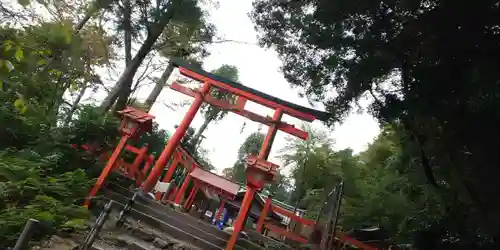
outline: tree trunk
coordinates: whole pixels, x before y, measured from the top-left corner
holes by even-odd
[[[193,145],[197,145],[203,133],[211,122],[213,121],[213,119],[212,117],[208,117],[208,118],[204,120],[204,122],[200,128],[198,129],[197,133],[193,136],[192,141],[193,141]]]
[[[90,5],[95,7],[89,7],[91,8],[86,11],[85,15],[82,20],[81,20],[75,25],[74,30],[74,34],[78,34],[83,28],[88,21],[97,13],[102,9],[108,7],[110,3],[108,4],[102,5],[100,1],[99,0],[95,0],[97,1]]]
[[[77,23],[74,28],[74,34],[78,34],[83,28],[85,25],[91,18],[96,12],[94,11],[89,11],[85,14],[84,18]]]
[[[130,0],[124,0],[124,17],[123,22],[124,32],[124,36],[125,42],[124,40],[125,50],[125,57],[126,65],[127,67],[130,63],[132,59],[131,51],[132,41],[132,33],[131,18],[132,8],[130,2]]]
[[[127,68],[129,66],[132,59],[132,33],[131,18],[132,8],[129,0],[123,0],[123,9],[124,17],[123,22],[124,34],[125,64]],[[128,78],[121,90],[118,99],[115,106],[115,112],[124,109],[130,96],[133,78]]]
[[[77,97],[73,103],[70,110],[68,112],[67,117],[65,121],[64,126],[66,126],[72,119],[72,117],[74,113],[78,107],[78,105],[84,95],[87,88],[87,85],[80,90],[80,91]]]
[[[156,82],[154,87],[145,102],[146,110],[146,112],[149,112],[152,107],[153,106],[164,87],[167,81],[171,75],[176,66],[171,63],[169,63],[167,67],[162,74],[158,81]]]
[[[141,46],[139,50],[130,63],[126,68],[120,77],[115,85],[108,94],[101,104],[100,107],[101,112],[104,113],[108,111],[117,99],[119,95],[120,91],[123,87],[129,80],[134,78],[136,72],[146,56],[150,52],[156,41],[161,34],[163,30],[168,23],[171,19],[174,11],[169,11],[170,15],[166,17],[152,27],[151,28],[145,41]]]

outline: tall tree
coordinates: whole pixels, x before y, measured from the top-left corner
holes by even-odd
[[[241,183],[246,183],[245,171],[247,158],[252,155],[258,155],[262,144],[265,138],[265,134],[258,132],[254,132],[248,136],[240,147],[238,151],[238,155],[237,160],[233,166],[232,171],[233,182],[234,181]]]
[[[103,112],[108,111],[112,106],[123,91],[130,92],[122,89],[129,89],[133,79],[138,69],[147,55],[151,52],[165,28],[172,20],[181,20],[193,15],[198,16],[202,16],[203,12],[198,5],[198,1],[194,0],[174,0],[166,1],[148,2],[137,2],[137,6],[139,13],[138,25],[137,29],[146,31],[146,37],[135,55],[122,73],[120,77],[101,104],[100,107]],[[115,109],[120,109],[124,107],[116,106]],[[120,105],[127,103],[121,102]]]
[[[165,29],[158,43],[157,48],[161,56],[168,58],[176,57],[181,58],[196,64],[202,64],[198,62],[208,55],[207,47],[212,41],[215,29],[206,19],[205,15],[197,16],[193,15],[188,19],[169,23]],[[145,102],[148,111],[153,105],[163,89],[167,81],[175,68],[173,64],[169,63],[158,80],[156,78],[154,87],[148,96]]]
[[[261,42],[269,46],[274,46],[283,60],[283,73],[292,84],[303,87],[305,93],[314,100],[322,101],[328,110],[332,112],[331,123],[341,120],[350,110],[351,106],[367,93],[375,100],[370,108],[380,121],[397,121],[401,123],[419,150],[415,151],[430,183],[451,190],[457,198],[450,203],[463,203],[462,207],[472,207],[469,216],[476,218],[474,222],[481,230],[480,236],[465,230],[460,237],[465,241],[474,241],[478,245],[481,237],[497,237],[498,232],[489,225],[500,223],[500,217],[496,212],[500,207],[500,201],[494,197],[500,190],[500,169],[492,166],[500,165],[500,155],[495,151],[499,144],[495,126],[484,125],[500,123],[500,114],[497,110],[500,99],[498,95],[500,74],[497,68],[500,57],[498,43],[500,35],[496,30],[500,22],[500,7],[496,1],[482,1],[472,5],[449,0],[419,1],[370,1],[320,0],[304,2],[296,1],[255,1],[252,17],[262,33]]]
[[[287,143],[284,148],[280,150],[280,157],[283,162],[284,167],[288,167],[292,169],[292,176],[295,180],[295,189],[291,196],[291,201],[298,205],[302,198],[304,198],[308,189],[314,189],[315,184],[310,184],[316,182],[307,180],[309,179],[313,180],[316,178],[327,178],[328,176],[325,171],[321,171],[317,168],[324,168],[323,164],[330,156],[330,148],[333,144],[326,131],[316,129],[308,125],[305,124],[301,126],[303,130],[308,132],[309,136],[308,140],[304,140],[296,138],[287,138]],[[331,180],[324,180],[327,182],[331,182]]]
[[[276,176],[275,181],[266,185],[265,189],[269,191],[269,192],[273,194],[273,199],[275,199],[284,202],[289,202],[290,196],[290,192],[292,188],[291,185],[290,180],[287,176],[283,175],[281,171],[279,171]]]
[[[218,107],[206,103],[201,106],[201,111],[204,116],[204,123],[202,124],[193,138],[194,143],[196,144],[210,123],[218,121],[222,119],[228,114],[229,110],[224,110]],[[234,81],[238,81],[238,70],[235,66],[229,65],[224,64],[217,69],[212,72],[213,74],[224,77],[230,80]],[[212,94],[216,99],[220,100],[224,100],[230,102],[234,101],[234,97],[231,93],[221,91],[217,89],[212,90]]]

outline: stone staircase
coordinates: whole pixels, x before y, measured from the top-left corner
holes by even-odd
[[[139,245],[131,248],[131,243],[128,247],[119,249],[189,249],[196,248],[204,250],[224,250],[231,235],[225,232],[219,230],[214,226],[200,220],[188,214],[180,212],[169,206],[161,204],[151,199],[143,198],[139,198],[127,216],[127,221],[123,229],[125,233],[119,241],[125,242],[127,238],[133,242],[133,238],[138,239]],[[101,197],[93,201],[93,206],[99,208],[111,200],[116,203],[113,209],[113,213],[118,214],[134,194],[130,189],[124,187],[129,184],[121,181],[119,183],[113,182],[109,182],[101,192]],[[280,245],[279,249],[293,249],[288,246],[250,230],[251,231],[246,233],[250,236],[250,240],[243,239],[239,239],[234,249],[241,250],[249,250],[266,249],[257,243],[272,242],[272,245]],[[192,248],[188,248],[186,244],[182,244],[182,242],[188,243]],[[141,225],[141,230],[137,229],[137,224]],[[100,249],[112,249],[107,246]],[[185,246],[172,248],[173,245],[180,246]],[[176,243],[172,243],[173,238]],[[98,249],[99,242],[96,248]]]

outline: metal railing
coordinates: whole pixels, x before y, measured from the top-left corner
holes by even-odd
[[[36,228],[39,223],[39,221],[34,219],[29,219],[24,228],[13,249],[14,250],[24,250],[28,249],[28,246],[31,239]]]
[[[343,191],[343,182],[340,182],[329,194],[326,198],[324,204],[321,208],[317,218],[316,219],[317,226],[321,219],[324,223],[322,230],[322,238],[320,244],[320,250],[328,250],[333,249],[334,240],[336,236],[336,229],[340,213],[340,209]]]

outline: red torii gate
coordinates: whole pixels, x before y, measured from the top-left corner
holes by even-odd
[[[206,189],[208,192],[215,193],[219,196],[221,196],[228,200],[233,200],[236,196],[240,188],[240,185],[235,183],[216,174],[210,172],[206,170],[200,168],[196,168],[188,175],[194,180],[194,186],[184,204],[184,208],[186,209],[190,208],[199,189]],[[215,216],[219,217],[224,205],[223,198],[220,201],[218,214]]]
[[[272,196],[268,196],[267,198],[256,225],[256,232],[262,233],[264,228],[286,237],[300,243],[304,244],[308,244],[308,239],[295,232],[284,229],[274,225],[266,221],[269,212],[277,213],[290,218],[291,220],[296,221],[303,225],[306,225],[312,228],[316,226],[316,221],[310,219],[306,219],[301,217],[297,215],[293,212],[272,204]],[[340,231],[335,229],[335,234],[328,235],[331,237],[335,236],[339,243],[341,242],[364,250],[379,250],[377,247],[373,247],[358,240],[352,238],[346,235]]]
[[[176,83],[172,84],[171,88],[187,95],[195,97],[195,99],[156,163],[148,177],[140,188],[145,192],[150,192],[156,184],[166,165],[172,156],[193,119],[203,102],[222,108],[243,116],[249,119],[270,126],[257,159],[252,162],[256,165],[249,166],[247,189],[237,218],[234,224],[234,231],[228,243],[226,250],[232,250],[245,223],[250,206],[256,192],[262,187],[263,183],[273,180],[277,165],[267,162],[271,147],[277,132],[279,130],[303,139],[308,139],[308,133],[294,127],[294,126],[281,121],[282,116],[286,114],[304,121],[312,122],[317,119],[324,121],[329,117],[328,113],[311,109],[288,102],[247,87],[240,84],[204,71],[199,68],[172,58],[171,63],[178,67],[181,74],[203,83],[202,87],[197,90],[192,90]],[[275,110],[272,118],[259,115],[245,109],[245,105],[248,100]],[[219,100],[211,95],[212,88],[231,93],[237,96],[236,104]]]
[[[178,190],[173,191],[168,194],[169,197],[173,196],[173,203],[177,204],[181,204],[188,186],[192,179],[194,186],[184,204],[184,208],[188,209],[192,204],[198,191],[201,189],[205,189],[211,193],[215,193],[219,196],[223,197],[228,200],[233,200],[238,193],[240,185],[230,180],[206,170],[202,168],[201,164],[194,159],[185,149],[179,146],[174,153],[172,162],[166,174],[162,180],[162,182],[170,182],[173,174],[179,165],[183,165],[188,172],[181,186]],[[221,199],[220,207],[218,215],[219,217],[223,207],[225,205],[223,200]],[[158,191],[155,198],[158,200],[164,195]]]

